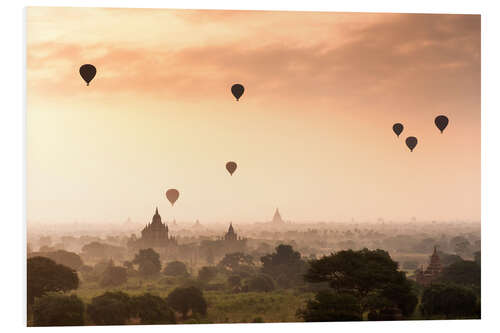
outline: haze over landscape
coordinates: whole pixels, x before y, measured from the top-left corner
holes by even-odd
[[[481,16],[473,15],[381,14],[30,7],[27,11],[27,213],[26,258],[26,326],[167,325],[180,324],[481,319],[481,133],[480,94]]]
[[[27,215],[29,223],[121,223],[128,218],[146,222],[157,205],[165,220],[213,222],[237,221],[243,223],[269,220],[277,206],[289,220],[303,222],[364,220],[409,221],[413,216],[419,221],[480,221],[480,17],[476,15],[434,15],[217,11],[74,8],[29,8],[27,12]],[[97,75],[88,88],[78,75],[78,69],[85,62],[97,66]],[[451,120],[444,134],[440,134],[432,122],[438,114],[446,114]],[[245,85],[245,93],[238,103],[231,95],[230,86],[238,81]],[[165,197],[165,191],[174,186],[181,194],[173,208]],[[411,154],[403,142],[407,135],[418,136],[419,144]],[[238,161],[238,170],[230,177],[223,165],[229,160]],[[399,140],[390,129],[396,121],[406,126]]]

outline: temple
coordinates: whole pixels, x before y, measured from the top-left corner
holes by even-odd
[[[165,247],[176,244],[176,240],[173,236],[169,236],[169,230],[167,224],[162,222],[161,217],[158,211],[157,207],[151,222],[146,225],[141,232],[141,238],[137,240],[137,245],[144,248],[158,248]]]
[[[285,222],[282,219],[282,218],[279,212],[278,208],[276,208],[273,218],[271,222],[274,224],[282,224]]]
[[[442,268],[439,256],[437,252],[437,248],[435,245],[434,251],[430,258],[430,262],[426,270],[424,271],[423,267],[415,271],[416,281],[417,283],[425,286],[430,284],[438,278],[441,272]]]
[[[232,223],[231,222],[228,231],[224,236],[223,239],[227,241],[234,241],[238,239],[237,234],[236,234],[232,225]]]

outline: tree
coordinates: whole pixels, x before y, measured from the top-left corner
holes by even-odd
[[[64,292],[78,288],[79,282],[77,273],[72,269],[63,265],[55,263],[53,260],[43,257],[32,257],[27,260],[27,288],[28,304],[33,304],[35,300],[35,297],[40,297],[45,295],[49,292]]]
[[[310,262],[310,267],[304,278],[309,282],[328,282],[330,286],[338,292],[346,291],[354,293],[361,297],[365,296],[370,292],[376,289],[380,289],[388,283],[399,278],[398,268],[398,264],[394,262],[386,251],[380,250],[372,250],[364,249],[359,251],[347,250],[338,252]]]
[[[161,269],[161,265],[160,258],[159,254],[150,248],[148,249],[141,249],[135,256],[133,263],[139,265],[139,274],[143,276],[151,276],[159,273]]]
[[[93,268],[94,273],[97,277],[101,277],[108,268],[109,267],[114,266],[114,263],[112,259],[108,259],[110,260],[102,260],[95,264]]]
[[[152,295],[148,293],[138,296],[132,298],[131,302],[132,306],[132,311],[133,315],[139,317],[141,321],[141,324],[172,324],[176,323],[175,314],[164,299],[158,296]]]
[[[415,292],[414,282],[407,279],[404,272],[400,272],[400,278],[395,281],[388,283],[379,293],[380,297],[388,300],[389,305],[380,310],[382,314],[389,309],[393,309],[396,308],[400,310],[402,315],[406,317],[411,315],[414,311],[418,303],[418,298],[416,290]]]
[[[297,316],[307,322],[345,321],[358,321],[362,320],[362,311],[357,298],[351,294],[347,293],[335,293],[329,290],[325,290],[317,293],[314,299],[308,301],[305,308],[297,310]]]
[[[444,266],[448,266],[456,262],[463,261],[463,260],[459,255],[451,254],[443,252],[438,251],[438,254],[440,258],[441,264]]]
[[[307,269],[307,263],[301,260],[301,254],[297,251],[293,250],[292,246],[281,244],[275,248],[276,252],[265,256],[261,257],[261,261],[263,265],[261,271],[265,274],[267,274],[275,278],[278,282],[280,286],[287,288],[295,284],[303,282],[303,275]]]
[[[34,326],[76,326],[84,324],[84,302],[75,295],[68,296],[64,295],[50,295],[49,296],[45,296],[36,299],[33,308],[33,322]]]
[[[243,288],[244,291],[257,292],[269,292],[275,289],[275,285],[273,279],[268,275],[264,274],[260,274],[252,277],[248,280]]]
[[[450,265],[444,268],[442,272],[440,277],[440,281],[450,283],[475,287],[480,287],[481,281],[481,269],[479,265],[474,261],[461,261]]]
[[[91,302],[87,307],[87,314],[94,324],[99,325],[123,325],[131,317],[132,313],[131,299],[128,295],[122,292],[107,292],[99,296],[92,298]]]
[[[358,251],[348,250],[335,253],[317,260],[310,261],[310,267],[304,278],[308,281],[314,283],[328,282],[329,286],[339,293],[349,293],[356,297],[363,310],[371,310],[377,313],[393,308],[398,308],[400,312],[407,316],[413,312],[418,300],[410,282],[406,278],[406,273],[398,271],[398,263],[394,262],[386,251],[365,249]]]
[[[100,281],[100,285],[103,287],[115,286],[119,286],[127,281],[127,271],[124,267],[112,266],[108,266],[106,270],[104,272],[102,277]]]
[[[87,244],[82,247],[82,256],[85,258],[95,258],[106,259],[113,258],[118,260],[123,257],[126,251],[125,247],[120,247],[95,241]]]
[[[57,263],[68,267],[74,270],[78,270],[83,264],[81,257],[75,253],[62,250],[59,250],[51,252],[34,252],[30,254],[30,257],[36,256],[40,256],[45,257],[51,259]]]
[[[468,239],[463,236],[455,236],[457,237],[453,237],[450,241],[450,248],[454,250],[456,254],[464,256],[467,256],[471,251],[471,245]]]
[[[215,278],[215,277],[217,274],[217,268],[212,266],[203,266],[198,273],[198,280],[205,282],[208,282]]]
[[[245,254],[241,252],[237,252],[231,253],[225,255],[223,259],[219,262],[218,266],[226,271],[235,272],[243,270],[247,268],[253,269],[254,265],[253,258],[251,255]]]
[[[421,303],[420,307],[423,315],[428,316],[443,315],[447,318],[474,317],[479,314],[479,310],[476,296],[472,291],[464,287],[450,284],[439,284],[432,284],[423,291]]]
[[[96,275],[95,275],[93,267],[88,265],[83,265],[79,268],[78,272],[81,273],[82,276],[84,281],[96,281],[97,279]]]
[[[178,261],[174,261],[167,264],[163,271],[163,274],[171,276],[185,276],[189,275],[186,265],[182,262]]]
[[[125,261],[124,260],[123,265],[126,269],[127,273],[127,276],[131,277],[136,276],[138,275],[138,271],[134,268],[134,264],[130,261]]]
[[[182,314],[183,319],[186,319],[188,314],[190,311],[195,314],[205,315],[207,310],[207,304],[205,299],[201,290],[195,287],[188,287],[184,288],[178,287],[168,295],[167,300],[168,305],[176,311]]]

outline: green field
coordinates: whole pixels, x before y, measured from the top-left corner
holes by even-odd
[[[203,291],[208,304],[207,316],[203,318],[188,319],[185,323],[248,323],[257,320],[265,322],[292,322],[301,321],[295,315],[298,308],[303,306],[307,300],[313,297],[314,293],[296,291],[292,289],[276,290],[272,292],[259,292],[233,293],[228,290]],[[154,279],[131,278],[122,286],[115,288],[103,288],[96,282],[81,282],[79,288],[72,293],[80,297],[85,303],[89,303],[93,297],[100,295],[107,291],[122,291],[132,295],[139,295],[147,292],[166,298],[170,292],[184,283],[186,279],[159,277]]]

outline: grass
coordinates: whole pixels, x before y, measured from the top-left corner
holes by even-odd
[[[296,293],[292,290],[279,290],[267,293],[262,292],[258,294],[257,292],[232,294],[223,292],[206,292],[205,296],[209,305],[207,318],[212,322],[217,323],[246,323],[254,321],[257,318],[261,318],[265,322],[295,322],[300,320],[295,315],[298,308],[303,306],[308,299],[313,297],[313,293]]]
[[[198,319],[189,319],[184,323],[250,323],[256,320],[266,322],[294,322],[301,321],[295,315],[298,308],[303,306],[308,299],[312,298],[314,294],[301,292],[292,289],[267,292],[232,293],[228,290],[218,291],[203,291],[208,304],[207,317]],[[102,287],[96,282],[83,281],[77,290],[71,292],[82,299],[86,304],[90,303],[92,298],[102,294],[107,291],[122,291],[132,296],[142,294],[147,292],[164,298],[177,287],[181,286],[187,279],[180,278],[160,276],[153,279],[129,278],[127,282],[119,287],[111,288]],[[220,281],[216,278],[212,283]]]

